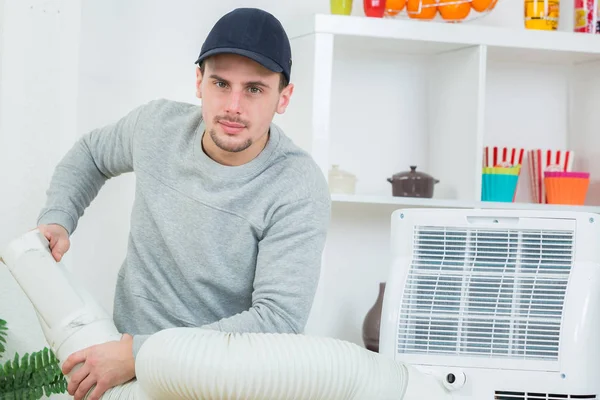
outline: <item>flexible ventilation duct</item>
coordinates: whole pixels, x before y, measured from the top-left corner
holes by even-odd
[[[172,328],[155,333],[143,344],[136,359],[136,380],[107,391],[102,399],[246,399],[250,400],[317,399],[438,400],[450,398],[439,381],[408,366],[344,341],[334,339],[291,334],[227,333],[197,328]],[[47,341],[61,363],[72,353],[92,345],[120,339],[120,335],[109,316],[62,265],[52,258],[46,238],[36,229],[13,241],[0,255],[14,277],[34,306]]]

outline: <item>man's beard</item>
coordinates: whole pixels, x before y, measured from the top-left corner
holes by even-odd
[[[230,143],[226,140],[222,140],[222,139],[217,133],[215,129],[210,129],[209,133],[212,140],[218,148],[225,151],[235,153],[243,151],[250,147],[253,144],[252,139],[249,138],[245,141],[241,143]]]
[[[245,141],[241,143],[235,143],[235,138],[233,143],[231,143],[223,137],[220,137],[215,129],[210,129],[209,133],[212,140],[218,148],[225,151],[235,153],[243,151],[250,147],[254,143],[250,137]],[[224,117],[218,116],[214,118],[214,124],[218,125],[220,121],[226,121],[232,123],[244,125],[245,129],[249,129],[250,125],[249,121],[244,120],[239,118]]]

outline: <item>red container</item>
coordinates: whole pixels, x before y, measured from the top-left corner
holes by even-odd
[[[386,0],[364,0],[364,12],[367,17],[373,17],[382,18],[384,14],[386,7]]]
[[[600,33],[600,28],[598,15],[599,1],[597,0],[574,0],[575,7],[574,14],[574,32],[593,33]]]

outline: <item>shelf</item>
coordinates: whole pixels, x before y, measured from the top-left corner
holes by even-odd
[[[384,19],[355,16],[346,16],[322,14],[317,14],[303,20],[299,19],[289,24],[288,32],[292,39],[319,33],[335,35],[342,45],[348,40],[347,44],[355,50],[379,48],[397,52],[416,54],[437,54],[462,48],[482,45],[488,47],[488,56],[493,59],[516,60],[538,62],[567,63],[578,63],[588,61],[600,60],[600,39],[595,35],[556,31],[541,31],[521,29],[512,29],[477,25],[397,19]]]
[[[579,210],[600,213],[600,207],[578,207],[532,204],[529,171],[525,168],[516,191],[518,203],[496,203],[440,199],[478,199],[481,192],[482,148],[489,145],[572,150],[576,154],[573,169],[591,172],[589,199],[600,196],[600,156],[598,158],[600,114],[595,111],[600,103],[600,36],[558,31],[553,32],[477,25],[317,14],[307,19],[290,22],[287,29],[291,39],[295,70],[294,104],[277,121],[291,139],[310,154],[326,177],[334,163],[357,176],[357,193],[389,193],[390,197],[334,196],[334,202],[352,204],[381,204],[387,207],[499,208],[537,210]],[[440,180],[435,189],[436,199],[393,199],[386,178],[393,173],[407,170],[410,164]]]
[[[442,199],[433,199],[394,197],[388,196],[351,195],[332,194],[331,197],[333,203],[354,203],[368,205],[385,205],[403,208],[456,208],[461,209],[470,208],[493,209],[505,209],[562,211],[574,211],[600,213],[600,206],[581,206],[555,205],[528,203],[480,202],[482,201],[466,201]]]

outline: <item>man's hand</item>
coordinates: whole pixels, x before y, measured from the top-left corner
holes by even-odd
[[[63,255],[68,251],[70,247],[70,243],[69,236],[67,230],[63,226],[56,224],[49,224],[47,225],[39,225],[38,229],[46,238],[50,242],[49,246],[53,257],[58,262],[62,259]]]
[[[125,333],[119,341],[115,341],[89,347],[76,352],[69,356],[63,365],[62,371],[66,376],[77,364],[85,363],[73,372],[67,387],[68,393],[78,400],[82,400],[94,385],[96,386],[88,399],[97,400],[110,388],[127,382],[135,377],[135,363],[133,355],[133,337]]]

